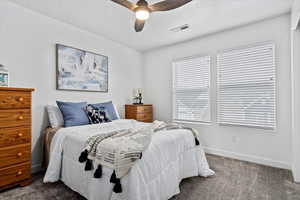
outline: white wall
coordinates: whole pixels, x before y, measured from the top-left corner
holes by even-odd
[[[292,78],[291,76],[292,94],[292,139],[291,137],[292,143],[292,169],[295,182],[300,182],[300,125],[299,121],[300,117],[300,67],[299,69],[300,61],[300,27],[298,26],[299,22],[300,10],[300,0],[295,0],[292,11],[291,20],[291,72]]]
[[[129,103],[133,88],[142,87],[141,72],[141,54],[133,50],[114,42],[52,19],[3,0],[0,1],[0,63],[6,65],[9,69],[12,87],[26,87],[35,88],[36,90],[33,94],[33,130],[32,134],[33,150],[33,167],[38,168],[41,162],[42,145],[41,140],[43,134],[43,130],[47,125],[47,118],[45,108],[45,104],[54,104],[56,100],[100,102],[107,100],[114,100],[123,116],[124,111],[123,107],[125,103]],[[56,67],[55,60],[55,43],[59,43],[105,55],[109,57],[109,93],[56,91],[55,83],[56,78],[55,71]]]
[[[162,120],[171,120],[172,104],[171,105],[172,75],[171,66],[172,60],[193,55],[212,55],[211,82],[211,109],[213,122],[210,125],[196,124],[191,125],[200,131],[202,138],[202,142],[206,148],[207,152],[228,156],[284,168],[290,168],[291,158],[291,86],[290,81],[291,77],[290,70],[290,15],[286,14],[272,19],[226,31],[218,33],[194,40],[176,45],[150,51],[144,54],[144,85],[146,93],[146,102],[154,104],[155,118]],[[277,130],[273,131],[251,128],[231,126],[221,126],[216,123],[216,55],[218,50],[232,48],[264,41],[274,41],[276,45],[277,85]]]
[[[46,104],[54,104],[55,100],[83,101],[96,102],[108,100],[113,100],[118,106],[120,113],[124,114],[123,104],[130,102],[130,98],[133,88],[144,86],[146,93],[146,103],[154,103],[155,119],[171,120],[171,88],[172,82],[171,64],[172,60],[193,55],[209,54],[213,56],[212,65],[212,91],[211,95],[212,103],[212,115],[213,123],[209,125],[193,124],[192,126],[198,129],[202,136],[202,143],[207,147],[207,151],[214,153],[286,168],[291,168],[291,101],[290,46],[289,15],[281,16],[273,19],[215,34],[188,42],[146,52],[142,57],[140,53],[114,42],[52,19],[3,0],[0,3],[0,63],[7,66],[11,74],[11,86],[18,87],[31,87],[36,89],[33,96],[33,166],[38,168],[41,161],[42,145],[41,141],[43,129],[47,126],[47,116],[44,108]],[[216,52],[219,50],[270,40],[274,41],[276,46],[278,94],[277,121],[278,127],[275,132],[251,128],[227,126],[216,125]],[[109,93],[57,91],[55,88],[55,43],[65,44],[109,56]],[[143,63],[144,68],[140,68]]]

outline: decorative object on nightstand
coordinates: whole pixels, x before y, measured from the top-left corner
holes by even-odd
[[[136,89],[134,89],[133,92],[133,104],[138,105],[144,104],[142,102],[142,89],[140,88]]]
[[[138,121],[145,122],[153,122],[153,109],[152,105],[146,104],[135,104],[133,105],[125,105],[125,118],[128,119],[134,119]]]
[[[0,190],[17,185],[25,186],[31,183],[31,94],[34,89],[0,87]]]
[[[8,87],[9,85],[9,73],[7,69],[6,69],[4,65],[0,64],[0,87]]]

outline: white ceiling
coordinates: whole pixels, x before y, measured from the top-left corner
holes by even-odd
[[[41,13],[48,16],[105,37],[140,51],[144,51],[162,46],[180,42],[205,35],[210,33],[257,21],[284,13],[286,13],[290,11],[293,0],[194,0],[190,3],[182,7],[172,11],[152,13],[142,33],[136,33],[133,28],[134,22],[134,13],[108,0],[9,0],[18,4]],[[171,32],[170,29],[184,24],[190,24],[190,29],[180,32]],[[150,0],[147,2],[153,3],[161,0]]]

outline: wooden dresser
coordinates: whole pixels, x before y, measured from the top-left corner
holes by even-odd
[[[31,94],[34,89],[12,88],[8,88],[0,87],[0,190],[13,186],[18,185],[24,186],[30,184],[31,180]]]
[[[136,104],[132,104],[134,105],[125,105],[125,118],[128,119],[134,119],[138,121],[145,122],[153,122],[153,109],[152,105],[146,104],[140,104],[142,105]]]

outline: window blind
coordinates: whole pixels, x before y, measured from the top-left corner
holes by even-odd
[[[173,120],[179,121],[211,122],[210,109],[210,105],[209,100],[210,92],[209,88],[210,84],[210,56],[203,56],[201,57],[197,57],[189,58],[173,62]]]
[[[232,50],[225,51],[218,54],[217,58],[218,78],[218,122],[222,124],[226,124],[247,126],[251,126],[269,129],[276,129],[276,109],[275,105],[276,101],[275,58],[275,46],[271,42],[258,45]]]

